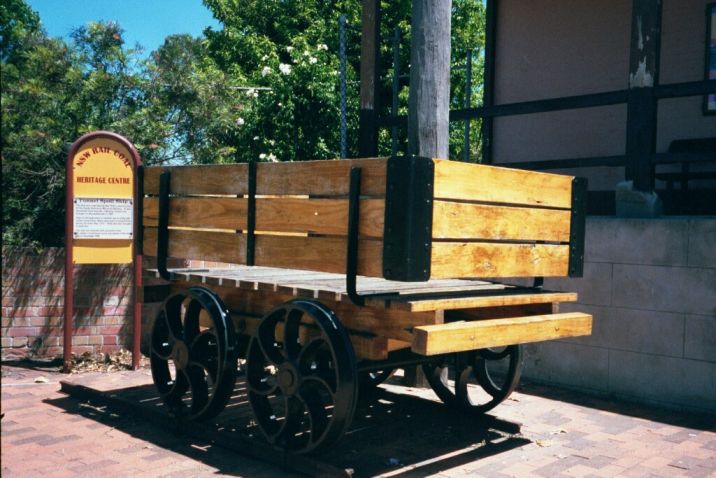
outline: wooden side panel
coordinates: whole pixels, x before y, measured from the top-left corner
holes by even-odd
[[[247,199],[243,198],[211,197],[175,197],[170,199],[169,227],[182,227],[235,230],[245,230],[247,226]],[[158,197],[146,197],[144,201],[144,225],[156,227],[158,223]]]
[[[489,347],[493,347],[549,340],[567,337],[582,336],[591,334],[592,324],[592,316],[582,313],[575,312],[570,313],[543,315],[500,319],[480,320],[465,322],[455,322],[437,325],[419,326],[414,329],[414,337],[412,345],[413,352],[424,355],[432,355],[472,350]]]
[[[506,207],[502,206],[441,201],[435,201],[433,217],[433,238],[440,239],[472,239],[568,242],[570,229],[570,211],[519,207]]]
[[[244,235],[212,231],[184,230],[170,229],[169,234],[168,253],[169,257],[183,258],[201,260],[241,264],[245,263],[246,253],[246,240]],[[157,229],[152,227],[144,227],[144,254],[150,256],[156,256],[157,250]]]
[[[431,278],[482,277],[567,276],[568,267],[569,245],[495,243],[467,242],[460,243],[445,242],[433,242],[432,251]]]
[[[256,230],[261,231],[271,231],[302,232],[327,235],[346,235],[348,220],[348,199],[341,199],[257,198],[256,203]],[[385,203],[384,199],[365,199],[360,201],[359,236],[381,238],[383,234]]]
[[[571,205],[571,189],[572,177],[552,174],[443,160],[435,159],[434,198],[439,199],[458,200],[562,208],[569,209]]]
[[[343,325],[348,329],[353,331],[369,333],[377,336],[404,342],[412,342],[412,335],[410,331],[414,326],[436,324],[442,322],[442,315],[434,311],[417,313],[400,310],[380,309],[369,307],[358,307],[347,301],[336,302],[322,299],[322,303],[334,311]],[[219,295],[233,314],[242,314],[261,317],[285,302],[295,298],[292,294],[242,289],[225,286],[211,286],[212,290]],[[172,293],[185,289],[187,284],[172,284]]]
[[[257,168],[257,194],[332,196],[348,195],[349,189],[349,174],[352,166],[360,166],[362,170],[361,191],[362,195],[379,196],[385,196],[386,186],[387,159],[356,159],[354,160],[331,160],[276,163],[258,163]]]
[[[363,333],[358,333],[349,331],[350,338],[356,357],[360,360],[384,360],[388,358],[389,346],[389,339],[382,337],[371,336]],[[251,316],[236,314],[232,314],[232,319],[237,330],[247,335],[255,335],[260,321],[260,317]],[[313,327],[301,326],[299,329],[299,336],[302,340],[302,343],[307,343],[309,339],[318,334],[317,328]],[[283,334],[283,329],[279,323],[276,330],[279,337]]]
[[[187,195],[191,194],[196,195],[206,194],[223,195],[239,195],[248,193],[248,164],[227,164],[225,165],[199,165],[164,167],[147,167],[144,171],[144,194],[159,195],[159,175],[166,170],[171,171],[171,194]]]
[[[256,231],[295,232],[328,235],[347,235],[348,200],[338,199],[264,198],[256,198]],[[169,227],[178,227],[239,230],[245,230],[247,226],[247,198],[209,197],[175,197],[170,199]],[[383,234],[384,208],[384,199],[366,199],[361,201],[359,231],[360,236],[380,238]],[[147,197],[144,201],[144,225],[157,227],[158,223],[158,197]]]
[[[346,252],[347,242],[345,238],[325,237],[301,237],[258,235],[256,239],[255,260],[257,265],[310,270],[315,271],[345,273],[346,265]],[[374,240],[363,240],[359,242],[358,265],[358,271],[359,275],[376,276],[382,276],[382,241]]]

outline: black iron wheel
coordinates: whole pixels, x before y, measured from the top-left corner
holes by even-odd
[[[259,427],[273,446],[296,453],[316,452],[340,438],[349,426],[354,413],[357,395],[357,381],[356,360],[348,334],[332,311],[316,301],[299,299],[283,304],[262,319],[248,349],[246,374],[249,400]]]
[[[221,412],[230,398],[235,383],[237,367],[235,332],[227,309],[219,297],[208,289],[200,287],[192,287],[186,291],[172,296],[166,300],[154,323],[151,336],[151,351],[150,360],[153,379],[161,397],[172,413],[194,420],[211,418]]]
[[[470,409],[483,413],[495,407],[509,396],[518,384],[522,367],[522,347],[518,345],[509,345],[500,350],[484,349],[441,356],[434,362],[423,365],[425,375],[433,390],[444,403],[453,406]]]

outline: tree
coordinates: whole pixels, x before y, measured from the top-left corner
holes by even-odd
[[[296,0],[204,0],[206,4],[223,26],[220,31],[206,30],[210,54],[220,68],[231,76],[239,77],[249,86],[261,86],[272,90],[259,92],[254,101],[246,103],[244,121],[239,139],[246,149],[238,153],[241,161],[261,159],[296,160],[337,157],[339,149],[338,124],[339,114],[338,71],[338,17],[345,13],[350,25],[360,27],[361,0],[339,0],[312,2]],[[411,0],[394,0],[381,2],[381,81],[378,100],[381,115],[388,115],[391,102],[392,56],[392,39],[394,27],[401,29],[401,74],[409,72]],[[484,43],[484,6],[481,0],[453,0],[453,63],[465,63],[467,50],[474,51],[472,105],[476,106],[481,98],[481,50]],[[348,124],[349,154],[357,152],[358,112],[358,80],[360,45],[360,33],[350,29],[347,43],[348,71]],[[465,93],[465,67],[453,70],[451,100],[451,108],[463,108]],[[452,157],[462,157],[462,124],[455,124],[451,129],[450,151]],[[380,155],[390,155],[390,131],[382,128],[379,139]],[[403,82],[399,95],[399,114],[407,114],[407,82]],[[473,155],[477,156],[478,143],[474,142]]]
[[[2,10],[3,52],[0,65],[2,76],[2,181],[4,197],[3,212],[3,243],[7,245],[42,246],[61,244],[64,230],[65,166],[67,145],[86,132],[98,129],[110,129],[143,141],[142,130],[134,127],[133,119],[142,109],[140,89],[142,82],[131,63],[133,53],[122,48],[121,30],[116,24],[91,24],[75,31],[73,44],[66,44],[63,40],[49,38],[40,27],[37,15],[22,2],[13,2],[10,8]]]

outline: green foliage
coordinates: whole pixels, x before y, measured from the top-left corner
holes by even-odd
[[[2,103],[3,243],[7,245],[36,246],[61,245],[64,235],[65,164],[68,146],[83,134],[95,130],[112,130],[129,138],[137,147],[146,165],[164,162],[215,162],[230,159],[235,148],[225,151],[225,145],[234,139],[234,115],[225,76],[208,61],[202,42],[186,37],[170,37],[152,59],[141,60],[138,51],[124,48],[121,28],[116,23],[91,23],[74,31],[71,43],[49,37],[42,31],[36,14],[20,1],[1,6],[2,24]]]
[[[347,31],[348,122],[349,156],[357,154],[361,2],[357,0],[341,0],[310,2],[295,0],[204,0],[206,4],[223,26],[220,31],[206,30],[210,54],[222,70],[245,81],[247,85],[271,88],[242,103],[242,124],[237,139],[242,148],[237,151],[237,159],[242,161],[274,159],[284,161],[337,157],[339,153],[338,17],[344,13],[352,28]],[[453,62],[451,108],[456,109],[465,107],[465,63],[468,50],[473,53],[471,106],[480,105],[481,95],[485,8],[482,0],[453,0],[452,37]],[[400,54],[400,74],[409,74],[411,0],[381,1],[381,75],[377,103],[381,117],[389,115],[392,101],[393,52],[392,40],[395,28],[401,31]],[[451,124],[450,153],[453,158],[463,158],[463,124]],[[473,121],[469,157],[478,158],[480,149],[480,121]],[[399,114],[407,114],[408,83],[403,79],[399,93]],[[379,154],[390,155],[390,131],[382,129],[379,138]],[[401,151],[405,151],[406,130],[399,130]],[[289,65],[290,72],[285,68],[281,74],[280,65]]]

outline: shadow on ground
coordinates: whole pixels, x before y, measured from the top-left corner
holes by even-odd
[[[431,475],[526,445],[531,442],[519,434],[521,425],[485,415],[466,416],[465,412],[454,411],[439,403],[402,393],[395,393],[378,388],[362,396],[351,427],[343,439],[323,454],[306,459],[287,456],[268,449],[246,400],[245,381],[238,379],[234,396],[224,412],[210,422],[182,424],[168,416],[152,385],[115,389],[95,394],[82,386],[73,390],[67,389],[75,398],[48,400],[54,406],[98,421],[132,435],[157,447],[186,455],[228,474],[242,474],[239,455],[233,460],[227,460],[224,453],[213,453],[216,445],[291,470],[314,476],[326,475],[359,477],[380,475],[417,477]]]
[[[716,414],[711,414],[681,411],[652,405],[646,405],[608,396],[599,396],[578,391],[552,386],[547,386],[533,383],[523,379],[517,391],[527,395],[532,395],[585,407],[610,413],[638,418],[674,426],[706,431],[714,431],[716,427]]]

